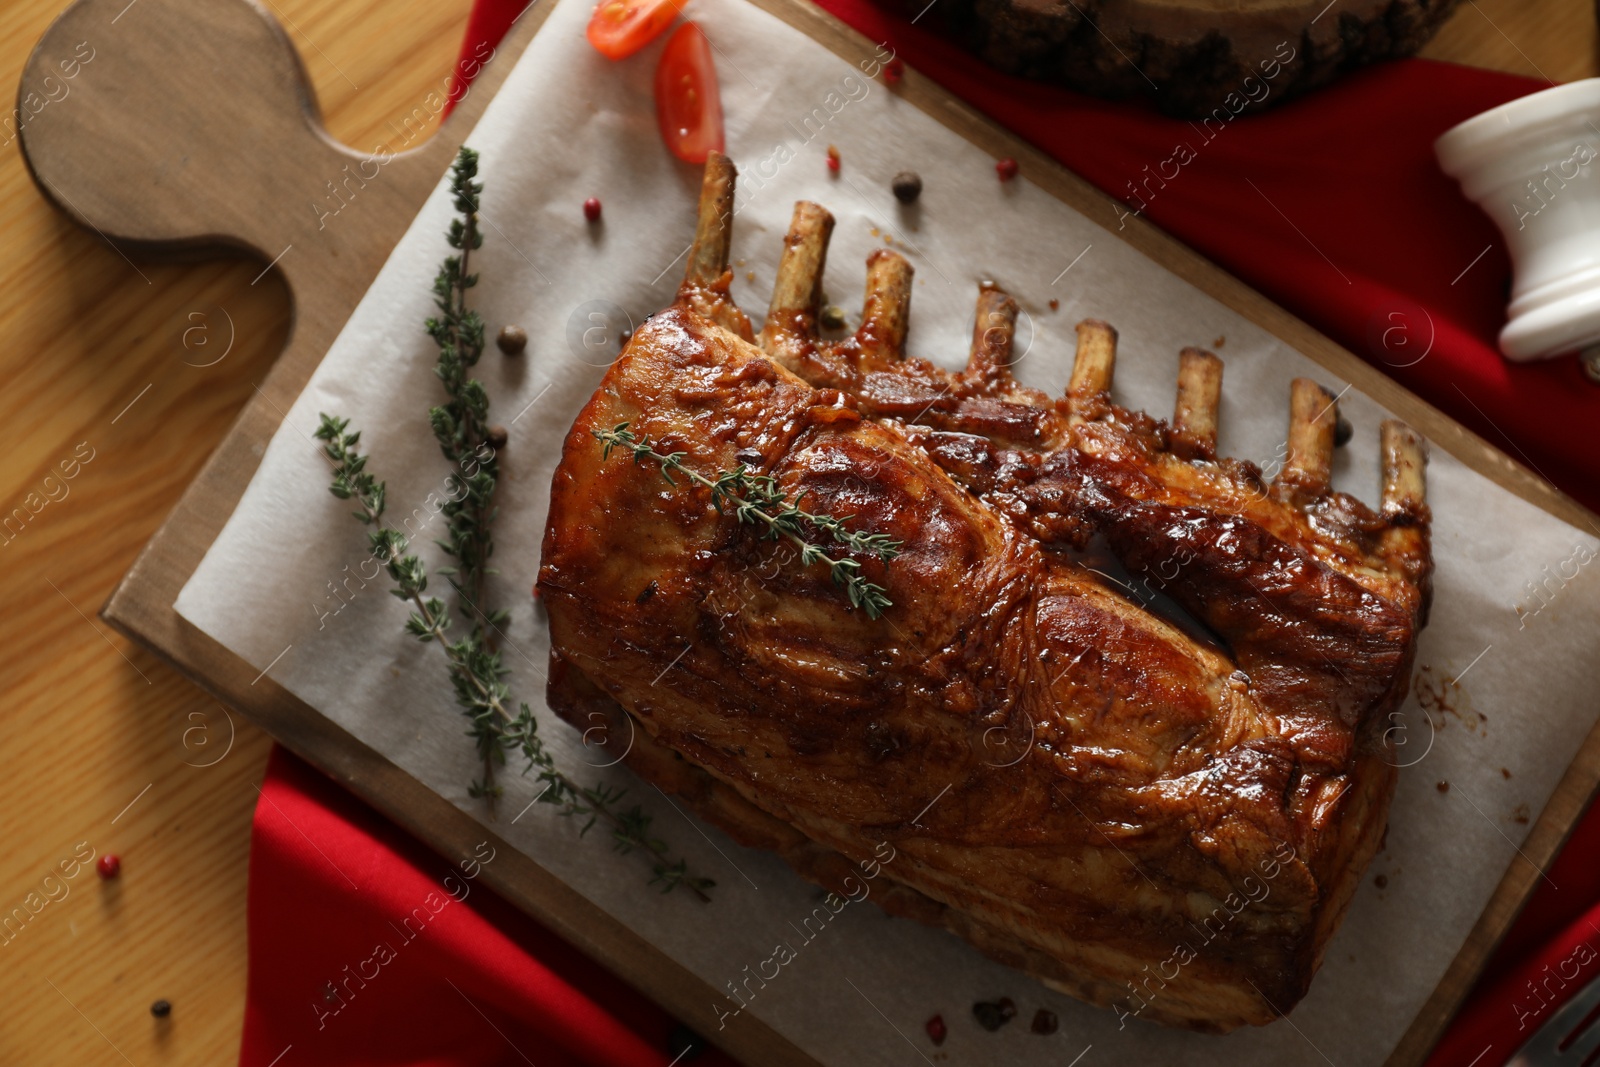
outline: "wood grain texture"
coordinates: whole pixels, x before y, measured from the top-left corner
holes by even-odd
[[[1003,71],[1054,82],[1100,96],[1148,95],[1165,113],[1197,118],[1225,108],[1224,115],[1269,108],[1321,86],[1358,67],[1416,53],[1461,0],[1184,0],[952,0],[944,13],[963,26],[964,35],[985,60]]]
[[[249,823],[268,743],[237,713],[234,747],[213,766],[229,724],[216,703],[150,654],[112,632],[95,613],[264,377],[288,337],[292,309],[281,274],[271,272],[252,285],[269,257],[183,266],[129,262],[97,235],[67,222],[31,183],[8,128],[0,133],[0,326],[8,342],[0,352],[0,508],[9,511],[64,485],[0,550],[12,600],[0,620],[9,653],[0,662],[9,707],[0,721],[0,914],[20,905],[81,841],[125,858],[121,883],[104,886],[87,871],[70,880],[68,897],[45,906],[0,952],[8,1008],[0,1036],[0,1062],[43,1065],[131,1060],[138,1064],[219,1064],[236,1057],[244,988],[244,916]],[[333,137],[367,149],[389,138],[448,77],[468,8],[467,0],[272,0],[267,5],[290,29]],[[1423,54],[1561,80],[1599,74],[1590,6],[1562,0],[1478,0],[1459,9]],[[0,72],[14,85],[32,48],[57,12],[60,0],[14,0],[0,8]],[[47,124],[117,43],[116,26],[91,38],[97,55],[33,121]],[[1500,895],[1468,949],[1482,949],[1520,897],[1517,885]],[[64,482],[58,465],[85,441],[95,454]],[[156,996],[173,1000],[173,1018],[158,1026],[147,1011]],[[1562,783],[1559,803],[1578,803],[1580,774]],[[234,323],[233,349],[212,366],[227,331],[224,310]],[[1530,846],[1543,855],[1555,843],[1541,826]]]
[[[1600,29],[1597,25],[1596,5],[1578,0],[1467,0],[1419,54],[1424,57],[1455,62],[1559,82],[1566,82],[1600,75]]]
[[[245,905],[250,822],[270,741],[235,712],[231,751],[228,719],[215,701],[97,619],[98,608],[217,444],[285,344],[292,313],[282,277],[273,272],[252,285],[269,257],[179,265],[128,261],[96,234],[71,223],[37,191],[8,124],[0,133],[0,325],[7,342],[0,350],[0,508],[6,514],[59,484],[68,492],[1,536],[0,565],[9,593],[0,681],[9,699],[0,721],[0,915],[19,907],[80,841],[123,857],[122,879],[106,885],[86,870],[0,949],[0,987],[8,1001],[0,1031],[0,1063],[40,1065],[79,1063],[228,1064],[237,1058],[245,988]],[[272,0],[304,58],[333,136],[366,147],[389,135],[449,74],[470,5],[468,0]],[[61,7],[60,0],[0,4],[0,70],[9,100],[30,52]],[[41,129],[81,103],[98,65],[114,57],[136,5],[118,23],[91,31],[95,56],[32,121]],[[66,482],[57,467],[84,441],[95,456]],[[147,1010],[158,996],[172,1001],[173,1015],[159,1024]]]

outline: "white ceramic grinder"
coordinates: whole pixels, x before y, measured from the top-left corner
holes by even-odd
[[[1583,80],[1525,96],[1467,120],[1443,134],[1434,145],[1442,170],[1459,180],[1466,194],[1481,206],[1504,234],[1513,263],[1514,277],[1507,323],[1499,337],[1500,350],[1511,360],[1526,361],[1580,352],[1592,379],[1600,375],[1600,161],[1600,78]]]

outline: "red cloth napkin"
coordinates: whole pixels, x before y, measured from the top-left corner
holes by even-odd
[[[1510,365],[1494,349],[1509,279],[1508,259],[1493,227],[1434,165],[1430,144],[1443,130],[1479,112],[1544,86],[1528,79],[1426,61],[1405,61],[1358,72],[1328,90],[1267,113],[1204,127],[1160,116],[1144,104],[1104,102],[998,75],[928,29],[859,0],[818,0],[873,41],[890,42],[901,58],[1348,347],[1587,504],[1600,509],[1591,421],[1600,397],[1572,360]],[[241,1065],[351,1064],[663,1064],[673,1021],[647,999],[469,879],[457,856],[441,859],[296,759],[278,751],[271,762],[255,818],[249,904],[249,987]],[[1600,841],[1600,816],[1585,819],[1501,948],[1430,1064],[1498,1065],[1599,968],[1600,868],[1587,860]],[[482,42],[498,43],[526,0],[477,0],[459,68],[472,71]],[[731,1063],[713,1050],[697,1063]]]
[[[271,756],[254,819],[248,907],[249,969],[240,1065],[290,1067],[537,1065],[543,1067],[660,1067],[671,1059],[665,1052],[676,1022],[654,1003],[483,887],[479,875],[498,858],[488,844],[442,858],[280,746]],[[734,1067],[734,1061],[712,1049],[695,1063]]]

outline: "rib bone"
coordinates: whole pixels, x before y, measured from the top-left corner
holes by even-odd
[[[1395,420],[1386,420],[1381,428],[1382,472],[1382,508],[1385,516],[1392,519],[1405,515],[1415,515],[1424,504],[1425,487],[1424,483],[1425,451],[1421,437],[1407,425]]]
[[[1211,460],[1216,459],[1217,418],[1223,371],[1222,361],[1212,353],[1189,346],[1181,351],[1178,378],[1178,388],[1170,449],[1181,458]]]
[[[712,151],[708,157],[699,200],[696,236],[689,252],[686,274],[679,291],[679,302],[689,307],[746,340],[753,340],[753,333],[748,318],[732,299],[729,292],[732,276],[728,268],[736,171],[731,161],[719,152]]]
[[[703,287],[713,286],[728,269],[736,172],[731,160],[720,152],[712,151],[708,157],[703,178],[695,238],[689,254],[685,284]]]
[[[980,289],[976,306],[974,329],[967,370],[969,375],[991,386],[1009,385],[1015,327],[1019,309],[1014,299],[994,285],[986,284]]]
[[[908,328],[913,267],[900,253],[881,248],[872,252],[867,259],[867,274],[862,326],[858,333],[864,362],[867,366],[899,362],[904,358],[904,344]]]
[[[1274,491],[1292,503],[1302,506],[1325,495],[1331,487],[1331,466],[1338,415],[1336,399],[1312,379],[1296,378],[1291,385],[1291,406],[1286,459],[1274,482]]]
[[[1099,417],[1108,406],[1109,394],[1114,368],[1118,335],[1115,329],[1103,321],[1090,319],[1078,323],[1076,356],[1068,388],[1068,396],[1073,415],[1087,419]]]
[[[776,356],[792,369],[814,334],[820,304],[823,273],[834,220],[830,213],[816,203],[801,201],[796,203],[790,228],[785,238],[768,312],[761,336],[762,347]]]

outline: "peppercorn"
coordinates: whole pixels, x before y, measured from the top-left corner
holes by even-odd
[[[506,325],[499,331],[496,341],[497,345],[506,356],[517,356],[523,352],[527,343],[527,333],[522,327],[515,325]]]
[[[843,328],[845,324],[844,312],[838,306],[830,304],[822,309],[820,317],[821,324],[825,329],[834,330]]]
[[[105,880],[116,879],[120,873],[120,859],[117,855],[108,853],[101,856],[98,860],[96,866],[98,875]]]
[[[973,1013],[979,1024],[986,1030],[992,1032],[997,1031],[1016,1015],[1016,1005],[1008,998],[1003,998],[995,1002],[974,1002]]]
[[[586,220],[592,223],[599,221],[602,211],[601,203],[598,198],[590,197],[583,202],[583,213]]]
[[[1059,1021],[1057,1015],[1048,1009],[1040,1008],[1036,1012],[1031,1024],[1031,1031],[1036,1034],[1047,1036],[1056,1032],[1059,1026]]]
[[[1336,420],[1334,440],[1335,447],[1342,447],[1347,444],[1353,435],[1353,426],[1341,413]]]
[[[915,172],[905,171],[894,176],[891,187],[894,195],[900,202],[908,205],[914,203],[919,197],[922,190],[922,181]]]
[[[158,999],[151,1004],[150,1009],[152,1016],[159,1018],[165,1018],[171,1013],[171,1005],[169,1001],[165,999]]]
[[[1007,182],[1011,180],[1017,175],[1019,168],[1017,161],[1012,158],[1008,157],[998,161],[994,166],[1001,182]]]
[[[947,1036],[947,1026],[941,1015],[936,1013],[925,1024],[925,1029],[935,1046],[942,1046]]]
[[[508,441],[508,430],[502,425],[492,425],[487,429],[485,440],[497,451],[503,449]]]

